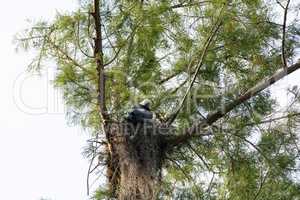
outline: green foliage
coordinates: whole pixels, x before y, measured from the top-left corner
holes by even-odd
[[[272,74],[281,67],[281,43],[282,27],[272,21],[276,13],[270,3],[262,0],[237,0],[233,1],[219,0],[206,1],[202,4],[195,1],[145,0],[143,6],[140,1],[124,0],[102,1],[103,60],[105,65],[106,85],[106,98],[108,110],[114,120],[122,120],[127,109],[143,98],[151,99],[155,112],[164,119],[176,109],[186,91],[200,61],[200,56],[204,49],[205,43],[217,21],[221,20],[221,25],[205,56],[204,61],[190,94],[174,124],[178,134],[194,121],[202,119],[206,114],[219,108],[231,101],[261,80]],[[165,199],[208,199],[229,200],[251,199],[255,200],[288,199],[295,200],[300,198],[300,186],[292,177],[299,164],[298,140],[296,132],[297,120],[289,119],[287,124],[283,119],[276,124],[266,124],[262,121],[276,110],[276,102],[271,96],[269,91],[265,91],[236,108],[208,130],[213,134],[195,139],[182,149],[175,149],[168,157],[163,170],[164,176],[163,184],[164,189],[158,198]],[[63,92],[67,113],[70,123],[79,124],[92,133],[100,133],[100,120],[97,102],[97,76],[95,59],[93,58],[94,26],[93,18],[89,14],[91,10],[91,1],[82,1],[80,9],[71,13],[58,13],[52,22],[35,22],[31,28],[17,35],[18,47],[25,50],[34,50],[38,54],[29,67],[29,70],[41,71],[50,63],[55,63],[57,68],[54,85]],[[290,61],[295,55],[299,46],[299,25],[292,21],[287,30],[286,52]],[[101,199],[110,194],[103,190],[98,190],[95,195],[95,199]]]
[[[92,199],[97,200],[103,200],[110,196],[110,194],[108,190],[104,188],[100,188],[98,189],[97,189]]]

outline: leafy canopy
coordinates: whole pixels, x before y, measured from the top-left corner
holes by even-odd
[[[150,99],[154,105],[152,109],[156,112],[159,119],[163,121],[177,108],[189,85],[199,63],[201,55],[205,49],[205,41],[210,37],[212,29],[220,22],[220,26],[205,55],[202,65],[191,90],[174,124],[179,131],[196,120],[200,120],[209,112],[219,109],[224,103],[229,102],[264,78],[271,75],[281,67],[281,51],[282,25],[278,23],[275,6],[281,9],[275,1],[251,0],[236,0],[232,1],[222,0],[201,1],[185,0],[150,0],[146,1],[118,0],[102,0],[101,5],[101,12],[103,43],[103,56],[106,79],[106,99],[108,111],[114,120],[121,120],[129,107],[136,102],[144,98]],[[293,177],[299,161],[297,126],[298,119],[293,114],[297,112],[298,99],[298,91],[294,91],[293,105],[284,113],[291,114],[285,119],[266,124],[264,120],[277,110],[278,106],[269,91],[265,91],[238,107],[211,128],[212,134],[200,140],[194,139],[183,149],[174,150],[165,166],[164,183],[165,188],[161,195],[162,200],[168,198],[177,199],[295,199],[300,198],[300,187]],[[68,13],[58,13],[52,22],[40,21],[33,24],[31,28],[17,35],[18,46],[23,49],[37,51],[36,57],[28,68],[32,70],[42,71],[50,61],[56,64],[55,86],[62,91],[67,109],[67,115],[72,123],[79,124],[93,134],[101,131],[97,100],[97,80],[96,64],[93,55],[95,31],[94,20],[91,16],[92,2],[87,0],[81,2],[78,10]],[[299,27],[296,20],[291,20],[287,27],[286,48],[286,55],[288,62],[292,62],[299,46]],[[98,195],[105,193],[99,191]]]

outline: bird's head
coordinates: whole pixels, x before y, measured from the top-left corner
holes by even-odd
[[[148,110],[150,110],[151,102],[149,99],[146,99],[142,101],[139,103],[139,105]]]

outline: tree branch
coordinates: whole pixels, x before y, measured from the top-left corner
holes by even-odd
[[[277,4],[282,8],[285,9],[281,2],[278,0],[276,0]]]
[[[78,48],[82,54],[89,58],[93,58],[93,56],[91,56],[86,52],[82,49],[80,42],[80,20],[78,20],[77,27],[77,44]]]
[[[116,53],[115,51],[115,54],[111,60],[104,64],[104,68],[105,67],[111,64],[112,63],[118,58],[119,54],[120,53],[122,48],[120,47]]]
[[[63,50],[57,45],[52,41],[49,39],[47,39],[47,41],[57,52],[61,54],[68,60],[73,64],[79,68],[83,71],[87,73],[87,74],[91,74],[93,73],[85,68],[75,60],[66,52]]]
[[[247,126],[259,125],[262,124],[269,123],[285,119],[290,118],[296,117],[300,116],[300,113],[290,113],[290,114],[283,116],[275,118],[273,118],[265,120],[258,122],[249,123],[244,126]]]
[[[256,85],[248,90],[237,98],[231,102],[225,105],[214,112],[212,112],[207,116],[206,120],[200,121],[201,122],[196,122],[190,127],[185,130],[184,130],[182,135],[176,137],[176,139],[173,139],[171,145],[179,145],[187,142],[191,138],[197,135],[206,135],[205,128],[211,125],[223,117],[228,113],[241,104],[245,102],[251,98],[255,96],[262,91],[280,80],[283,78],[299,69],[300,69],[300,62],[299,62],[295,64],[294,64],[287,68],[278,71],[267,79],[260,82]]]
[[[183,106],[187,97],[191,90],[199,72],[202,66],[209,47],[218,31],[221,26],[222,22],[220,21],[220,17],[219,15],[216,25],[212,28],[211,33],[205,42],[204,47],[204,48],[200,57],[200,59],[197,65],[196,70],[188,88],[179,105],[175,112],[169,117],[167,124],[167,126],[169,126],[173,123]],[[222,11],[221,10],[220,14],[221,16]]]
[[[209,3],[212,1],[200,1],[198,2],[192,2],[184,4],[185,3],[181,3],[171,6],[170,9],[175,9],[187,7],[190,7],[198,5],[200,6],[202,4]]]
[[[286,7],[284,9],[284,15],[283,28],[282,43],[282,59],[283,67],[286,68],[287,66],[285,47],[286,35],[286,27],[287,19],[288,9],[290,2],[290,0],[288,0],[287,3]]]
[[[98,91],[98,100],[100,111],[101,116],[105,121],[107,118],[107,114],[105,98],[105,76],[104,72],[103,55],[102,36],[102,32],[101,28],[102,24],[100,13],[100,0],[94,0],[94,11],[92,14],[93,18],[94,16],[95,26],[96,36],[94,39],[95,44],[94,51],[94,57],[96,61],[97,74],[98,78],[97,93]]]

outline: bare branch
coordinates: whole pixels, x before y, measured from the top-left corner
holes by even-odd
[[[112,63],[116,60],[118,56],[121,51],[121,46],[116,53],[115,51],[115,54],[113,58],[111,60],[104,64],[104,68],[105,67],[111,64]]]
[[[285,9],[285,8],[279,0],[276,0],[277,4],[282,8]]]
[[[87,195],[89,195],[90,191],[90,186],[89,181],[92,167],[94,160],[96,157],[95,151],[94,153],[93,151],[93,155],[89,165],[87,176],[86,182],[87,186]]]
[[[286,7],[284,9],[284,16],[283,27],[282,42],[282,59],[283,67],[286,68],[287,68],[286,54],[285,50],[286,34],[286,27],[287,19],[288,9],[290,2],[290,0],[288,0],[287,3]]]

